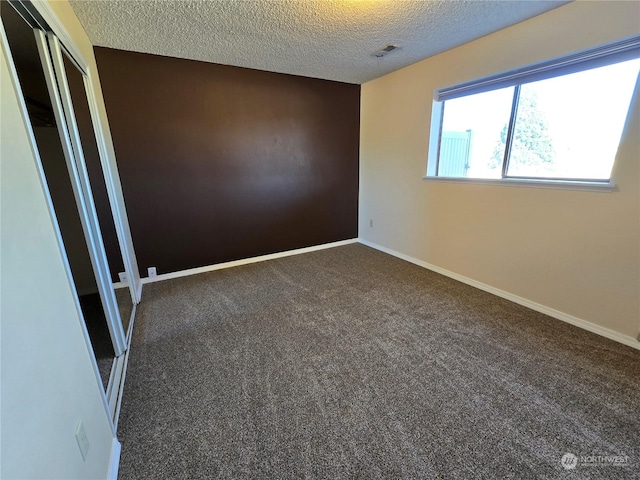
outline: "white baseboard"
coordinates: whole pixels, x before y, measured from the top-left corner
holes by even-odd
[[[633,337],[625,335],[571,315],[535,302],[453,272],[417,259],[380,245],[363,239],[358,239],[358,242],[362,244],[430,270],[469,285],[552,317],[615,341],[636,349],[640,350],[640,341]]]
[[[145,277],[141,279],[143,284],[151,283],[193,275],[229,268],[286,257],[345,245],[349,244],[358,243],[358,238],[345,240],[297,249],[254,257],[233,261],[185,270],[158,275],[155,277]]]
[[[118,476],[119,464],[121,449],[121,445],[119,441],[114,437],[112,444],[112,446],[108,472],[107,477],[108,480],[117,480]]]

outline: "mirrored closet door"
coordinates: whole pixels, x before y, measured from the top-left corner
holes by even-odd
[[[109,280],[114,286],[117,305],[125,335],[127,333],[133,308],[134,294],[130,288],[119,246],[119,242],[113,218],[96,138],[96,134],[91,115],[87,94],[89,87],[87,77],[69,54],[61,48],[60,43],[54,35],[49,33],[47,37],[56,76],[67,87],[59,91],[69,93],[61,98],[66,117],[74,128],[69,130],[76,133],[71,139],[75,157],[84,159],[88,183],[91,187],[91,195],[88,200],[93,201],[108,264]]]
[[[123,246],[122,232],[118,232],[115,223],[117,216],[108,192],[106,167],[98,145],[98,136],[90,100],[91,90],[86,72],[50,30],[29,2],[2,2],[0,10],[3,28],[2,41],[15,69],[16,81],[21,91],[43,177],[43,184],[48,191],[52,216],[57,225],[62,249],[65,255],[90,348],[96,359],[96,370],[105,391],[105,397],[113,419],[117,420],[118,400],[124,373],[124,355],[127,348],[127,334],[131,329],[130,321],[135,313],[135,291],[129,284],[133,271],[132,262]]]

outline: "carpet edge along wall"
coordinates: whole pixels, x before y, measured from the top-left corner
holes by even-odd
[[[99,47],[94,47],[132,235],[140,270],[143,277],[148,267],[155,266],[160,274],[343,240],[357,237],[359,156],[360,86],[330,81]]]

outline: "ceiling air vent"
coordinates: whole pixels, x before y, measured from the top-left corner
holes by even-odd
[[[395,45],[390,44],[385,47],[373,53],[372,56],[379,57],[377,58],[383,57],[387,55],[393,51],[399,48],[399,47]]]

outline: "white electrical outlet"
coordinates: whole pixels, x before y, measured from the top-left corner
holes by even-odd
[[[80,420],[76,428],[75,435],[79,449],[83,459],[83,461],[86,460],[90,446],[90,443],[85,429],[82,420]]]
[[[370,228],[374,228],[372,227],[374,226],[373,219],[370,219],[369,225],[370,223]]]
[[[156,267],[149,267],[148,270],[148,277],[151,278],[156,277],[157,275]]]
[[[126,283],[127,279],[126,274],[125,272],[119,272],[118,274],[120,282]]]

